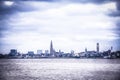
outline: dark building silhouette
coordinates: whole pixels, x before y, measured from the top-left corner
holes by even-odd
[[[32,57],[34,56],[34,51],[28,51],[28,53],[27,54]]]
[[[113,46],[111,46],[111,52],[113,50]]]
[[[45,54],[44,54],[47,58],[49,55],[49,50],[45,50]]]
[[[11,49],[9,55],[12,56],[16,56],[17,54],[17,50],[15,49]]]
[[[43,53],[42,50],[37,50],[37,54],[42,54]]]
[[[99,53],[99,43],[97,43],[96,50],[97,48],[97,53]]]
[[[51,39],[50,48],[50,55],[53,56],[54,56],[54,52],[52,40]]]
[[[85,52],[87,52],[87,48],[85,48]]]

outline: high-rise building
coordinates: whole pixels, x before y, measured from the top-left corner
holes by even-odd
[[[99,44],[98,42],[96,46],[97,52],[98,54],[99,52]]]
[[[111,52],[113,50],[113,46],[111,46]]]
[[[45,50],[45,54],[48,54],[49,52],[49,50]]]
[[[54,55],[54,52],[52,40],[51,39],[50,48],[50,54],[51,56]]]
[[[33,57],[34,55],[34,51],[28,51],[27,55],[28,53],[28,55]]]
[[[15,49],[11,49],[9,54],[10,56],[14,56],[17,55],[17,50]]]
[[[85,52],[87,52],[87,48],[85,48]]]
[[[37,50],[37,54],[42,54],[43,53],[42,50]]]

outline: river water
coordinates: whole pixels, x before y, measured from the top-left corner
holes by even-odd
[[[120,80],[120,59],[0,59],[0,80]]]

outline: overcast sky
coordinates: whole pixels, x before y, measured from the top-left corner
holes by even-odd
[[[35,51],[35,53],[38,49],[41,50],[49,50],[51,39],[53,42],[53,46],[57,52],[60,49],[65,52],[70,52],[71,50],[75,50],[75,52],[82,52],[86,48],[89,50],[96,50],[96,43],[98,42],[100,45],[100,51],[104,51],[110,49],[111,46],[113,46],[113,50],[120,50],[120,1],[118,0],[37,0],[31,1],[33,0],[20,1],[16,0],[18,1],[12,0],[14,1],[0,1],[0,52],[3,53],[8,53],[10,49],[16,49],[21,52],[25,53],[28,51]]]

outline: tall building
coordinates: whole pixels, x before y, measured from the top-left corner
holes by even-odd
[[[34,56],[34,51],[28,51],[28,53],[27,54],[32,57]]]
[[[111,45],[111,50],[112,52],[113,48]]]
[[[45,54],[48,54],[49,52],[49,50],[45,50]]]
[[[17,55],[17,50],[15,49],[11,49],[9,54],[10,56],[14,56]]]
[[[42,54],[43,53],[42,50],[37,50],[37,54]]]
[[[87,52],[87,48],[85,48],[85,52]]]
[[[52,40],[51,39],[50,48],[50,55],[54,55],[54,52]]]
[[[99,52],[99,44],[98,42],[96,46],[97,52],[98,54]]]

